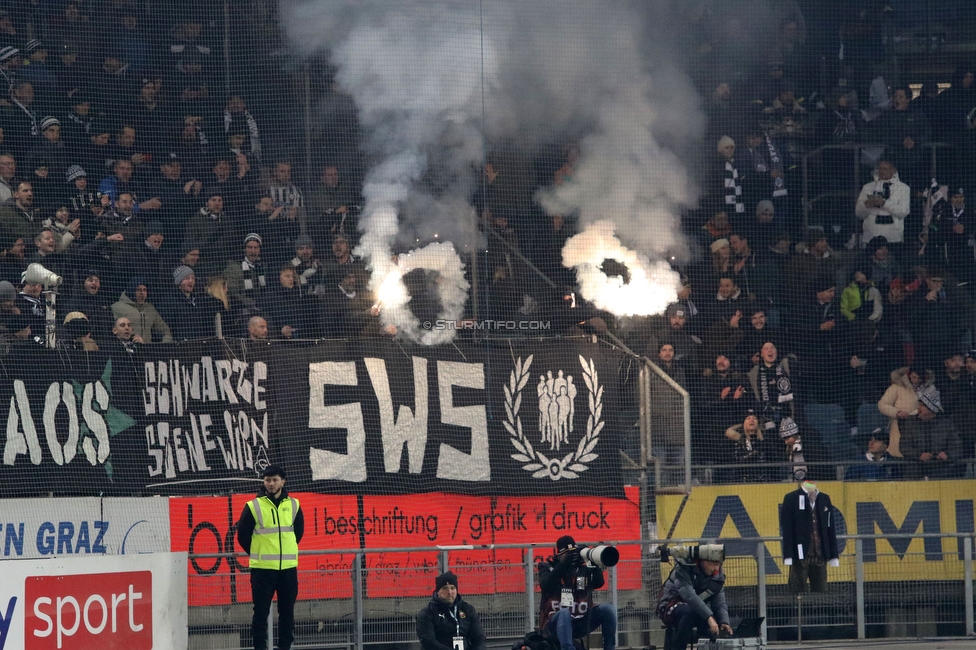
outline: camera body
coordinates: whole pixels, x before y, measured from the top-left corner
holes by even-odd
[[[725,549],[724,544],[701,544],[699,545],[676,545],[671,547],[663,546],[660,549],[660,560],[662,563],[669,562],[672,558],[683,564],[690,564],[700,560],[712,561],[721,563],[725,561]]]

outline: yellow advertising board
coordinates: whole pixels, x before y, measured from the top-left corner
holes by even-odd
[[[838,534],[877,534],[885,537],[863,542],[866,581],[932,580],[961,580],[963,576],[963,541],[958,538],[923,538],[901,539],[891,536],[901,534],[974,532],[976,480],[953,481],[897,482],[823,482],[817,487],[829,496],[837,512]],[[724,540],[727,556],[757,556],[757,542],[738,541],[747,538],[780,536],[778,512],[784,495],[797,488],[793,483],[694,487],[690,495],[660,495],[656,497],[659,537],[673,539]],[[769,584],[785,584],[788,573],[782,563],[782,551],[779,541],[765,543],[764,564]],[[731,584],[755,584],[757,571],[755,559],[729,559],[726,566]],[[854,540],[840,541],[841,567],[827,572],[831,581],[854,581]]]

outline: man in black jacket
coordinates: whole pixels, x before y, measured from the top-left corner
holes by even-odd
[[[780,522],[782,534],[782,550],[785,565],[790,567],[789,584],[793,593],[800,593],[806,590],[808,578],[810,591],[825,592],[827,585],[827,564],[834,567],[839,566],[839,554],[836,533],[836,516],[829,495],[820,492],[813,482],[803,482],[799,489],[785,495],[780,512]]]
[[[449,571],[438,576],[435,581],[435,590],[427,607],[420,611],[416,618],[416,629],[418,638],[424,650],[483,650],[486,646],[486,639],[477,613],[474,607],[464,601],[458,593],[458,580],[456,575]]]
[[[559,538],[556,543],[556,554],[538,566],[541,595],[539,628],[551,637],[558,638],[561,650],[575,650],[574,638],[585,636],[597,628],[601,628],[604,650],[614,650],[616,643],[616,611],[613,605],[608,603],[594,606],[591,592],[604,586],[605,581],[602,569],[582,560],[579,547],[571,536],[566,535]]]

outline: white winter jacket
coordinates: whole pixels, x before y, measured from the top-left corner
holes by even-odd
[[[857,200],[855,211],[857,218],[863,222],[861,244],[862,249],[874,237],[880,235],[886,237],[889,243],[902,243],[904,239],[904,221],[910,211],[910,188],[900,180],[897,171],[889,181],[878,180],[876,169],[873,176],[875,180],[864,185]],[[889,183],[888,196],[883,207],[871,208],[865,206],[865,200],[872,194],[885,195],[884,184]]]

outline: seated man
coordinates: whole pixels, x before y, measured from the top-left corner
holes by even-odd
[[[961,456],[962,446],[957,432],[950,419],[944,416],[940,392],[933,386],[929,386],[919,391],[917,414],[906,418],[901,425],[901,442],[900,446],[903,456],[909,463],[906,469],[908,479],[918,480],[954,478],[961,475],[962,467],[953,465]]]
[[[671,549],[671,554],[676,563],[662,589],[657,608],[658,615],[666,626],[665,650],[684,650],[692,642],[693,629],[698,627],[699,635],[717,637],[721,631],[728,635],[732,634],[727,603],[723,589],[726,577],[722,570],[722,562],[724,558],[724,545],[708,545],[700,546],[677,546]]]
[[[458,580],[456,575],[449,571],[436,577],[435,582],[435,590],[428,605],[416,615],[416,631],[423,650],[484,650],[486,646],[486,638],[481,626],[478,615],[474,607],[464,601],[458,593]]]
[[[868,481],[890,480],[901,477],[897,475],[900,468],[888,462],[892,457],[888,454],[889,434],[885,430],[879,427],[872,432],[865,451],[858,451],[852,459],[857,463],[848,467],[845,474],[845,481],[863,480]]]
[[[598,567],[583,561],[574,539],[567,535],[559,538],[556,543],[556,553],[538,566],[541,595],[539,628],[551,637],[557,637],[562,650],[575,650],[574,638],[584,636],[601,626],[604,650],[614,650],[616,643],[616,610],[612,604],[593,605],[592,591],[605,585],[603,571]]]

